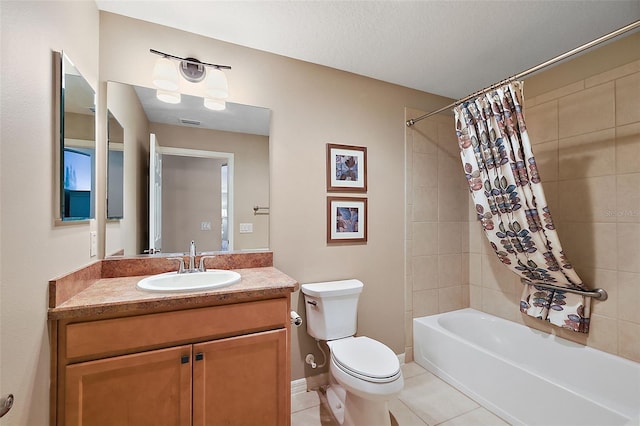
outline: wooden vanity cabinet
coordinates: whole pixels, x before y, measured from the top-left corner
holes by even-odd
[[[54,416],[56,424],[77,426],[126,425],[136,426],[153,425],[207,426],[212,425],[290,425],[289,297],[150,314],[76,322],[61,320],[55,322],[57,342],[56,412]]]

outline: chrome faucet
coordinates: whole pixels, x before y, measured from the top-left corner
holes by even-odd
[[[177,272],[178,274],[198,272],[206,272],[205,260],[211,258],[212,260],[216,256],[201,256],[199,261],[199,265],[200,266],[196,267],[196,248],[195,241],[191,241],[189,249],[189,260],[188,269],[185,265],[184,258],[182,257],[177,257],[167,258],[167,260],[175,260],[179,261],[179,268]]]
[[[196,248],[195,241],[192,240],[190,244],[189,253],[189,266],[187,272],[196,272],[197,270],[195,267]]]

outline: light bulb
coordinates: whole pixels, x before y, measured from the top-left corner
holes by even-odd
[[[205,96],[214,99],[226,99],[229,94],[228,89],[228,85],[226,75],[221,70],[216,68],[208,69],[208,74],[206,82]]]
[[[168,91],[174,91],[178,90],[179,84],[179,79],[178,72],[173,62],[169,59],[165,57],[161,57],[156,62],[152,77],[153,84],[158,88]]]
[[[176,92],[174,92],[158,89],[156,93],[156,97],[160,100],[166,103],[172,104],[176,104],[180,103],[181,99],[181,97],[180,93]]]
[[[226,109],[226,103],[224,100],[220,99],[216,99],[208,97],[204,97],[204,106],[209,109],[211,110],[220,111]]]

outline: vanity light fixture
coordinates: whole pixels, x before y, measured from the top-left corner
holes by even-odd
[[[157,98],[164,102],[175,104],[180,103],[181,98],[178,90],[179,86],[179,74],[188,82],[196,84],[201,83],[204,79],[203,90],[204,106],[212,110],[220,111],[226,108],[226,99],[229,93],[226,76],[222,70],[231,68],[230,66],[206,63],[194,58],[182,58],[155,50],[150,48],[150,52],[160,56],[155,65],[152,77],[153,84],[157,87]],[[178,61],[177,68],[174,61]]]

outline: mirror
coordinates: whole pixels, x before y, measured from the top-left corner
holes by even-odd
[[[108,155],[107,170],[107,220],[117,220],[123,218],[123,202],[124,180],[124,129],[111,111],[108,111],[107,138]]]
[[[157,100],[155,89],[112,82],[107,83],[107,106],[122,125],[124,137],[124,217],[120,225],[127,229],[122,235],[125,256],[137,255],[159,247],[161,255],[186,252],[191,240],[195,240],[198,252],[238,251],[269,249],[269,232],[268,209],[255,212],[254,206],[269,207],[269,135],[270,109],[228,102],[225,111],[214,111],[204,108],[203,98],[182,94],[180,104],[168,104]],[[155,167],[150,174],[150,146],[152,136],[157,142],[162,183],[151,192],[148,182],[156,180]],[[113,232],[107,232],[106,255],[114,255],[116,245],[111,243]],[[128,206],[136,202],[137,208],[130,210]],[[158,238],[157,246],[151,245]],[[162,202],[149,203],[154,199]]]
[[[59,218],[63,221],[74,221],[95,218],[95,92],[66,55],[63,53],[58,55],[60,67],[60,127],[59,178],[60,209]]]

